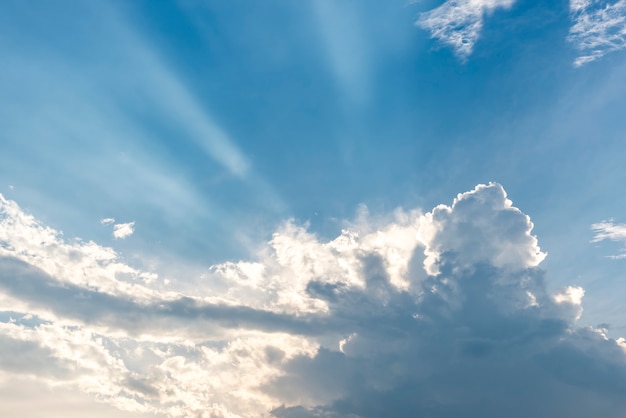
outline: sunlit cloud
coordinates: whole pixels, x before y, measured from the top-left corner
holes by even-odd
[[[390,414],[396,417],[473,415],[501,417],[514,406],[519,416],[538,415],[588,417],[601,405],[604,417],[620,418],[626,404],[622,396],[626,381],[626,344],[607,336],[605,330],[579,327],[585,289],[572,285],[551,293],[547,289],[545,272],[538,268],[543,258],[530,218],[512,204],[501,185],[491,183],[459,195],[450,205],[440,205],[428,212],[399,210],[377,219],[362,214],[334,239],[324,241],[293,221],[286,221],[253,259],[221,263],[208,268],[192,295],[156,274],[128,266],[114,249],[78,240],[70,240],[23,211],[16,203],[0,196],[0,376],[82,392],[128,413],[168,416],[258,417],[377,417]]]

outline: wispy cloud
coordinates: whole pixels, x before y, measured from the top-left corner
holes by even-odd
[[[578,67],[598,59],[609,53],[621,50],[626,48],[626,0],[619,0],[615,2],[610,2],[603,0],[570,0],[570,7],[573,23],[569,32],[568,39],[582,54],[574,60],[574,65]]]
[[[326,242],[292,221],[286,222],[254,259],[214,265],[198,281],[191,295],[162,277],[127,266],[113,249],[88,242],[64,239],[61,233],[41,224],[11,200],[0,199],[0,378],[79,390],[128,413],[164,416],[274,417],[411,417],[417,415],[502,417],[514,407],[520,416],[592,416],[601,401],[604,417],[620,418],[626,405],[622,392],[626,386],[626,342],[609,338],[603,329],[581,328],[576,323],[582,312],[583,288],[570,286],[551,294],[546,288],[545,273],[537,267],[545,255],[540,250],[529,217],[514,207],[499,184],[488,184],[459,195],[451,205],[440,205],[428,213],[397,211],[384,219],[359,218],[334,239]],[[622,231],[604,228],[609,237],[621,237]]]
[[[475,43],[479,38],[482,30],[484,18],[498,8],[510,8],[516,0],[449,0],[435,9],[421,14],[416,24],[430,32],[432,37],[452,47],[459,59],[466,60],[472,53]]]
[[[595,235],[591,242],[600,242],[605,240],[609,240],[618,242],[622,242],[626,244],[626,224],[617,224],[612,221],[604,221],[599,223],[593,224],[591,227],[595,234]],[[626,249],[624,249],[624,253],[610,257],[613,258],[626,258]]]

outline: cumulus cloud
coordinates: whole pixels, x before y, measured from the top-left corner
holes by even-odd
[[[472,52],[475,44],[479,38],[482,30],[484,18],[498,8],[510,8],[516,0],[448,0],[440,6],[430,11],[422,13],[416,24],[420,27],[430,32],[432,37],[452,47],[459,58],[463,60],[467,59]]]
[[[119,239],[124,239],[130,236],[134,233],[134,228],[135,222],[115,224],[115,218],[104,218],[100,220],[100,224],[107,225],[113,225],[113,234],[114,238]]]
[[[131,222],[127,223],[117,224],[114,225],[113,236],[117,239],[124,239],[130,236],[134,233],[134,228],[135,222]]]
[[[591,242],[600,242],[606,240],[608,240],[626,243],[626,224],[617,224],[612,221],[604,221],[599,223],[593,224],[591,227],[595,234],[595,235]],[[626,249],[624,252],[615,256],[612,256],[612,258],[626,258]]]
[[[570,11],[573,22],[569,32],[568,39],[579,50],[581,55],[575,59],[574,65],[578,67],[601,58],[608,53],[621,50],[626,48],[626,0],[611,1],[599,0],[570,0]]]
[[[152,274],[127,266],[113,250],[91,242],[67,241],[0,195],[0,380],[32,381],[88,394],[98,400],[130,413],[170,417],[456,417],[599,416],[620,418],[626,406],[626,342],[609,338],[603,329],[578,327],[585,289],[571,285],[552,294],[546,290],[546,276],[539,266],[545,255],[540,249],[529,217],[513,205],[500,185],[492,183],[458,195],[451,205],[441,205],[426,213],[400,210],[376,219],[364,212],[335,238],[326,242],[293,221],[286,222],[253,260],[219,263],[194,282],[193,296]]]

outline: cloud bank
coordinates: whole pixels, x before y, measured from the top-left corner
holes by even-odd
[[[570,7],[573,23],[569,32],[568,39],[582,54],[574,60],[574,65],[578,67],[601,58],[608,53],[621,50],[626,48],[626,0],[611,2],[596,0],[570,0]]]
[[[475,44],[480,36],[485,16],[491,14],[496,8],[510,8],[516,0],[448,0],[438,7],[430,11],[422,13],[416,24],[420,27],[430,32],[432,38],[437,39],[441,42],[452,47],[458,57],[462,60],[466,60],[472,52]]]
[[[113,249],[78,240],[68,240],[22,211],[14,201],[0,199],[0,381],[16,380],[77,390],[126,412],[164,417],[471,417],[586,416],[622,417],[626,406],[626,342],[609,338],[604,330],[576,326],[582,312],[583,288],[571,286],[551,295],[546,289],[546,274],[538,267],[545,256],[532,233],[531,219],[514,206],[500,185],[492,183],[458,195],[451,205],[440,205],[429,212],[399,210],[383,219],[363,214],[334,239],[326,242],[291,220],[285,223],[253,260],[223,263],[211,267],[203,277],[169,281],[129,266]]]

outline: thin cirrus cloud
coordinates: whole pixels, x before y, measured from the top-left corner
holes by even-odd
[[[582,314],[583,289],[574,285],[549,293],[546,274],[539,266],[546,253],[541,251],[529,217],[513,205],[500,185],[492,183],[458,195],[451,205],[440,205],[428,212],[398,210],[385,218],[358,217],[336,238],[326,242],[293,221],[286,221],[254,259],[223,263],[210,267],[190,296],[158,275],[132,268],[112,249],[90,242],[68,240],[23,211],[16,203],[0,197],[0,381],[11,379],[21,384],[50,385],[71,393],[82,393],[135,416],[288,417],[455,417],[599,416],[620,418],[626,405],[626,344],[624,339],[611,339],[603,328],[582,327],[576,323]]]
[[[604,221],[592,225],[591,227],[595,234],[595,235],[591,242],[599,242],[607,240],[626,243],[626,224],[617,224],[612,221]],[[624,249],[622,253],[610,257],[615,259],[626,258],[626,249]]]
[[[579,67],[601,58],[608,53],[626,49],[626,0],[621,0],[610,2],[599,0],[571,0],[569,8],[572,22],[567,39],[581,53],[574,61],[574,66]],[[508,9],[514,4],[516,0],[448,0],[440,6],[422,14],[415,24],[431,33],[431,37],[452,47],[459,58],[464,61],[472,54],[475,44],[480,37],[485,17],[498,8]]]
[[[571,0],[570,7],[573,23],[569,31],[568,40],[579,50],[581,55],[575,59],[574,65],[578,67],[598,59],[611,52],[622,50],[626,48],[626,1],[622,0],[611,2],[595,0]]]
[[[441,42],[452,47],[459,58],[464,61],[471,55],[476,42],[479,38],[482,30],[484,18],[498,8],[508,9],[514,4],[516,0],[448,0],[440,6],[430,11],[422,13],[416,24],[420,27],[430,32],[432,38],[437,39]]]

